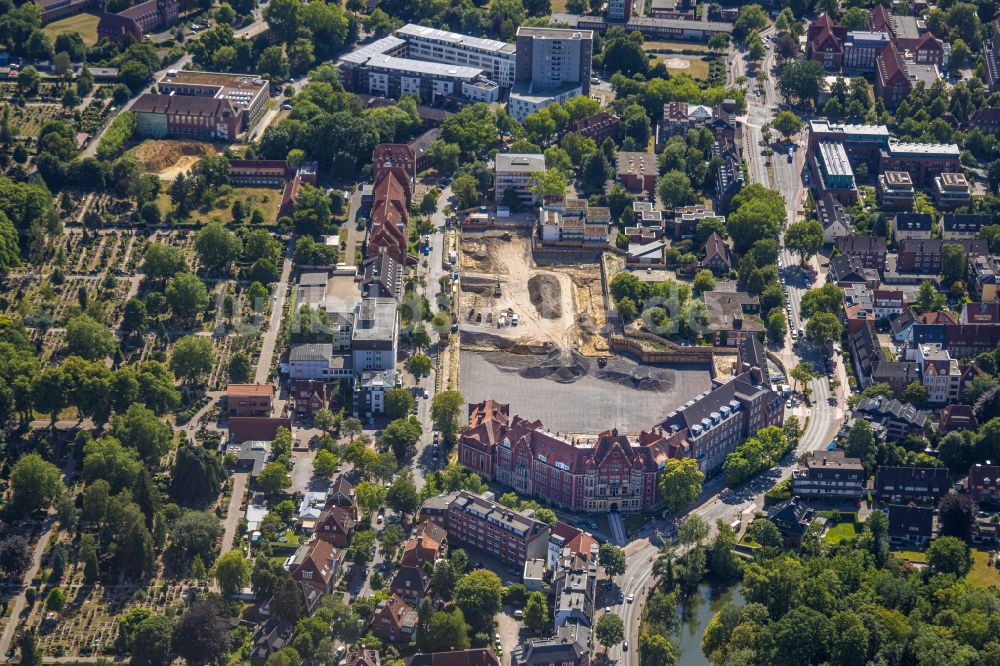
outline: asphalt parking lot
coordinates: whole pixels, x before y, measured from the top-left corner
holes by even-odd
[[[540,419],[547,430],[574,433],[597,433],[616,427],[627,433],[637,433],[650,427],[696,395],[710,389],[711,381],[707,366],[681,365],[663,367],[672,377],[672,386],[666,390],[642,390],[619,383],[598,378],[593,372],[570,383],[562,383],[546,378],[526,378],[517,373],[501,370],[481,352],[462,350],[461,355],[460,393],[471,403],[493,398],[510,404],[511,413],[533,420]]]

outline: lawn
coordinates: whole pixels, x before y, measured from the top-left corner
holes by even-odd
[[[206,222],[212,218],[218,218],[225,224],[233,222],[231,208],[233,201],[240,199],[251,209],[260,209],[264,217],[265,224],[271,225],[276,222],[281,201],[282,188],[257,187],[234,187],[229,194],[218,197],[213,208],[202,207],[191,211],[188,219],[192,222]],[[157,202],[164,216],[172,207],[169,192],[163,192],[157,197]],[[163,190],[169,190],[169,184],[165,184]]]
[[[96,14],[82,13],[52,22],[42,28],[42,32],[53,41],[61,33],[79,33],[84,43],[89,46],[97,43],[98,39],[97,29],[100,17]]]
[[[688,51],[709,52],[707,45],[694,42],[653,41],[645,41],[643,45],[644,50],[653,52],[658,51]]]
[[[895,553],[900,558],[919,563],[926,563],[927,559],[926,552],[922,551],[902,550]]]
[[[972,568],[966,577],[968,582],[976,586],[987,587],[991,585],[1000,586],[1000,571],[994,566],[989,566],[989,553],[979,550],[972,550],[973,564]]]
[[[682,74],[687,74],[697,80],[703,80],[707,79],[709,70],[708,62],[700,58],[692,57],[672,56],[660,57],[659,61],[666,61],[680,59],[686,60],[690,65],[690,67],[675,68],[667,67],[668,71],[673,75]]]
[[[827,543],[836,544],[852,539],[859,533],[858,527],[853,522],[842,522],[832,526],[825,534],[824,539]]]

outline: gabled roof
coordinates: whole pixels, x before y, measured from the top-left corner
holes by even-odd
[[[933,532],[933,525],[934,509],[930,507],[923,507],[891,504],[888,510],[888,530],[890,537],[902,539],[917,537],[930,538]]]
[[[417,653],[406,659],[405,666],[500,666],[500,662],[494,653],[488,649],[479,648],[469,650],[442,652],[428,654],[422,653]]]

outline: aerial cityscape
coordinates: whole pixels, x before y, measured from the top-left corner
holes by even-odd
[[[990,666],[1000,662],[1000,10],[993,0],[814,0],[698,3],[691,0],[0,0],[0,664],[255,666]]]

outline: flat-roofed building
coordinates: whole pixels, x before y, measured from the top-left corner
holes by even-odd
[[[619,182],[627,189],[632,192],[642,192],[655,193],[659,170],[657,159],[655,153],[622,151],[617,154],[617,167],[616,171]]]
[[[507,190],[513,188],[524,205],[533,205],[536,201],[536,197],[531,191],[533,176],[545,172],[545,157],[541,154],[513,153],[501,153],[495,156],[495,191],[497,203],[502,203]]]
[[[793,471],[792,480],[792,495],[809,500],[860,501],[865,493],[865,474],[860,459],[847,457],[842,450],[816,451]]]
[[[510,98],[508,110],[511,116],[522,122],[528,115],[555,103],[562,103],[576,96],[589,94],[593,43],[593,31],[587,30],[520,26],[517,31],[515,81]]]
[[[896,210],[911,210],[915,200],[915,191],[912,180],[908,172],[902,171],[887,171],[879,175],[877,187],[877,199],[881,207]]]
[[[880,154],[880,172],[893,170],[909,172],[914,184],[922,186],[931,184],[934,177],[942,173],[957,173],[961,171],[960,150],[957,144],[933,144],[890,141]]]
[[[189,70],[170,70],[156,83],[159,94],[192,97],[202,97],[229,101],[240,117],[240,129],[244,130],[259,118],[266,108],[270,95],[270,83],[259,76]]]
[[[821,197],[829,193],[846,205],[853,204],[857,197],[857,188],[853,170],[844,147],[841,143],[829,141],[822,141],[810,152],[809,159]]]
[[[496,40],[474,37],[431,27],[408,24],[394,32],[394,35],[407,42],[408,57],[412,59],[473,67],[483,69],[488,77],[504,88],[509,88],[513,85],[516,60],[514,44]]]
[[[946,210],[953,210],[964,206],[968,206],[971,202],[971,194],[969,182],[963,173],[945,172],[935,177],[933,191],[939,209]]]

